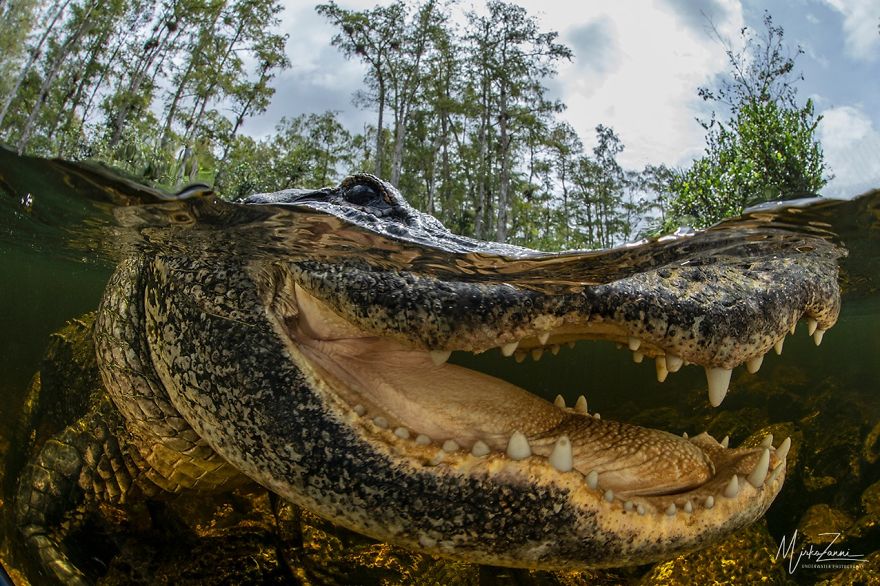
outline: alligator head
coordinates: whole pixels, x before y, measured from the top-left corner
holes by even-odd
[[[534,568],[600,567],[644,563],[702,547],[761,517],[781,488],[789,443],[734,449],[705,434],[691,439],[591,416],[582,400],[569,409],[561,399],[551,403],[505,381],[447,362],[451,352],[498,352],[516,358],[582,339],[611,340],[656,361],[660,378],[688,363],[706,368],[710,401],[718,406],[727,391],[731,369],[745,363],[751,371],[803,316],[820,336],[838,317],[837,260],[843,251],[824,238],[755,222],[732,230],[717,230],[604,252],[542,253],[454,236],[433,219],[410,208],[395,189],[372,176],[347,178],[338,188],[252,196],[238,209],[267,213],[275,241],[292,246],[287,254],[269,258],[234,249],[184,254],[174,247],[163,247],[121,264],[108,287],[98,319],[99,360],[106,385],[134,432],[171,452],[190,453],[196,443],[219,454],[229,465],[287,499],[342,526],[383,541],[472,562]],[[190,485],[208,487],[217,465],[194,464]]]

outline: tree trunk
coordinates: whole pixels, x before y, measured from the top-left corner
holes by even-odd
[[[218,167],[217,173],[214,180],[215,184],[219,184],[222,179],[229,150],[233,143],[234,139],[248,114],[257,94],[257,89],[268,81],[270,65],[266,62],[263,67],[259,81],[254,86],[254,90],[237,115],[232,130],[227,138],[224,142],[222,153]]]
[[[218,84],[217,79],[205,89],[204,96],[200,96],[201,100],[201,104],[198,115],[192,120],[184,142],[188,142],[196,138],[195,134],[200,126],[206,111],[208,102],[213,95],[214,91]],[[216,67],[218,73],[222,72],[226,64],[236,47],[244,29],[245,22],[241,21],[232,39],[230,40],[222,59]]]
[[[183,96],[184,89],[194,68],[195,56],[189,60],[187,67],[178,84],[174,95],[168,109],[163,130],[160,146],[164,149],[170,140],[173,122],[180,101]]]
[[[70,107],[66,109],[67,116],[63,128],[65,132],[58,144],[57,156],[62,156],[66,155],[71,136],[79,133],[83,126],[86,114],[86,110],[82,113],[78,130],[74,134],[73,127],[75,123],[76,113],[82,102],[86,89],[89,84],[90,73],[99,61],[106,43],[113,32],[109,27],[91,46],[88,52],[89,59],[82,68],[82,76],[78,82],[71,101]],[[105,73],[107,67],[103,67],[99,81],[95,88],[96,92]]]
[[[402,162],[406,130],[412,105],[421,83],[420,64],[428,43],[428,33],[427,29],[431,21],[435,5],[435,0],[430,0],[423,8],[420,25],[414,36],[417,41],[414,49],[415,55],[415,60],[411,69],[404,78],[398,101],[398,111],[396,115],[395,145],[393,154],[391,176],[391,183],[396,186],[399,182],[402,168]]]
[[[395,141],[392,161],[392,165],[390,181],[392,185],[397,186],[399,182],[402,168],[402,157],[405,138],[406,122],[407,115],[405,113],[401,119],[397,124],[395,135]]]
[[[435,215],[436,211],[436,193],[439,180],[437,169],[437,155],[441,148],[441,144],[445,138],[442,133],[438,133],[433,137],[431,149],[430,170],[426,169],[426,180],[428,181],[427,190],[427,210],[430,215]]]
[[[197,39],[190,45],[189,49],[190,57],[187,63],[186,71],[181,76],[168,110],[163,130],[160,147],[165,149],[170,141],[173,123],[175,117],[186,86],[194,70],[198,70],[198,60],[201,56],[200,46],[205,36],[204,31],[213,31],[221,15],[222,10],[217,9],[213,15],[213,19],[210,24],[206,24],[197,35]]]
[[[120,104],[112,125],[112,132],[108,147],[114,147],[121,139],[123,129],[142,85],[147,78],[147,74],[157,57],[164,51],[165,47],[172,35],[172,30],[166,26],[155,46],[141,57],[134,68],[128,87],[125,91],[126,99]],[[162,22],[166,22],[166,17],[163,17]]]
[[[75,87],[71,86],[66,93],[62,100],[55,109],[54,116],[50,124],[47,124],[45,136],[47,142],[51,143],[61,121],[62,116],[68,109],[68,104],[72,99],[75,93]]]
[[[53,29],[58,20],[71,0],[64,0],[57,12],[54,15],[41,36],[36,46],[31,49],[31,55],[27,62],[20,72],[15,84],[6,97],[0,110],[0,128],[2,128],[3,121],[11,105],[18,93],[20,88],[34,64],[41,54],[43,45]]]
[[[101,73],[92,90],[87,101],[82,114],[77,132],[77,134],[81,133],[90,115],[95,98],[102,87],[104,80],[111,68],[110,65],[115,62],[118,54],[124,44],[125,40],[124,38],[118,42],[108,58],[105,65],[101,68]]]
[[[566,181],[567,171],[567,166],[566,153],[560,150],[560,167],[559,174],[562,190],[563,206],[562,204],[563,222],[562,226],[564,231],[563,236],[564,247],[567,249],[571,247],[570,237],[569,214],[568,206],[569,198],[569,192]]]
[[[88,9],[79,26],[65,42],[60,51],[59,55],[47,73],[42,85],[36,102],[24,125],[17,147],[17,153],[22,155],[30,140],[38,115],[47,98],[52,85],[69,53],[77,46],[82,35],[87,31],[90,24],[89,18],[98,2],[94,2]]]
[[[374,173],[378,178],[382,175],[383,159],[383,121],[386,97],[385,92],[385,81],[384,76],[377,67],[377,82],[379,86],[378,107],[377,133],[376,138],[376,157]]]
[[[507,89],[503,86],[500,93],[499,135],[500,149],[499,155],[500,159],[500,167],[496,233],[496,241],[505,242],[507,237],[509,214],[510,164],[510,139],[508,130]]]
[[[481,126],[478,133],[478,150],[477,173],[477,203],[475,211],[475,237],[479,239],[484,239],[485,213],[487,205],[487,189],[486,149],[487,131],[485,127],[485,123],[481,121]]]

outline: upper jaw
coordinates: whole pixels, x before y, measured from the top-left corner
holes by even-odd
[[[803,240],[745,239],[737,244],[725,243],[723,255],[706,262],[697,234],[677,250],[666,250],[662,266],[630,266],[628,273],[612,281],[590,284],[596,253],[530,257],[525,259],[448,257],[444,276],[401,268],[386,268],[358,262],[320,263],[291,263],[287,268],[300,290],[321,301],[344,323],[363,333],[394,339],[406,347],[430,351],[440,363],[455,349],[479,353],[495,348],[520,360],[528,354],[552,351],[561,344],[580,339],[604,339],[630,347],[637,362],[646,356],[656,359],[659,381],[689,362],[706,368],[710,402],[717,407],[726,395],[731,369],[744,364],[753,373],[769,350],[781,351],[782,341],[802,318],[818,344],[837,319],[841,305],[836,262],[842,251],[819,237],[804,247]],[[537,280],[544,273],[546,283]]]

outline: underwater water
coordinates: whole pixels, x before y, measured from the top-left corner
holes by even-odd
[[[70,520],[67,539],[100,583],[196,582],[223,574],[236,582],[289,583],[459,583],[514,584],[751,582],[760,579],[773,583],[864,583],[880,574],[880,191],[843,202],[817,201],[794,208],[756,209],[718,231],[720,240],[761,222],[782,222],[792,230],[819,233],[849,250],[841,264],[843,303],[839,321],[816,348],[802,321],[780,355],[768,354],[759,373],[750,376],[743,367],[734,370],[730,393],[718,409],[707,404],[703,368],[686,367],[659,384],[651,361],[634,365],[630,352],[605,342],[582,342],[541,359],[541,369],[529,358],[519,363],[496,355],[480,357],[480,370],[501,377],[550,400],[559,392],[570,405],[582,393],[601,417],[693,435],[706,431],[735,445],[772,432],[776,438],[791,436],[794,444],[785,486],[764,519],[720,544],[655,565],[578,573],[533,572],[480,567],[435,560],[340,531],[310,514],[277,502],[262,490],[247,487],[227,496],[202,499],[189,495],[129,511],[104,510],[95,518]],[[402,249],[390,238],[349,228],[339,219],[300,210],[249,210],[205,197],[180,199],[137,185],[98,167],[22,158],[0,150],[0,422],[0,540],[0,560],[16,582],[40,584],[40,574],[29,573],[16,550],[16,531],[10,511],[16,478],[34,445],[57,426],[69,397],[49,384],[79,375],[64,364],[83,359],[75,353],[88,327],[88,317],[64,326],[96,308],[115,262],[148,247],[182,248],[203,254],[321,255],[325,258],[362,256],[377,264],[403,264],[442,274],[453,261],[477,274],[495,271],[475,257],[429,255]],[[595,268],[553,283],[534,283],[535,287],[575,287],[580,279],[611,280],[634,260],[624,252],[596,256]],[[797,556],[797,551],[823,551],[830,543],[848,559],[824,562],[815,555]],[[794,560],[779,553],[783,538],[790,545],[797,530]],[[679,243],[648,243],[645,254],[657,254]],[[457,353],[450,360],[466,366],[479,358]],[[42,361],[48,347],[68,362]],[[39,370],[42,376],[37,399],[33,378]],[[525,258],[511,272],[533,262],[552,262]]]

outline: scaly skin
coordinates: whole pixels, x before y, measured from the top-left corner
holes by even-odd
[[[582,412],[556,407],[511,386],[444,363],[448,350],[482,351],[514,343],[520,352],[587,337],[639,344],[639,351],[664,362],[675,357],[710,368],[728,369],[766,353],[804,315],[824,331],[835,323],[839,310],[836,260],[843,252],[822,238],[765,229],[757,239],[735,232],[710,241],[715,255],[706,257],[703,236],[598,255],[594,253],[543,254],[456,237],[406,205],[396,190],[370,176],[356,176],[335,189],[253,197],[247,208],[308,211],[289,231],[314,234],[314,255],[295,250],[288,258],[184,253],[163,247],[119,264],[103,298],[96,325],[96,345],[103,382],[123,421],[136,471],[164,491],[224,490],[249,477],[300,506],[349,529],[391,543],[471,562],[531,568],[605,567],[644,563],[702,547],[759,518],[783,486],[786,448],[727,449],[705,434],[690,441],[658,431],[593,418]],[[367,242],[379,251],[374,257],[357,252]],[[523,433],[527,452],[510,437]]]

